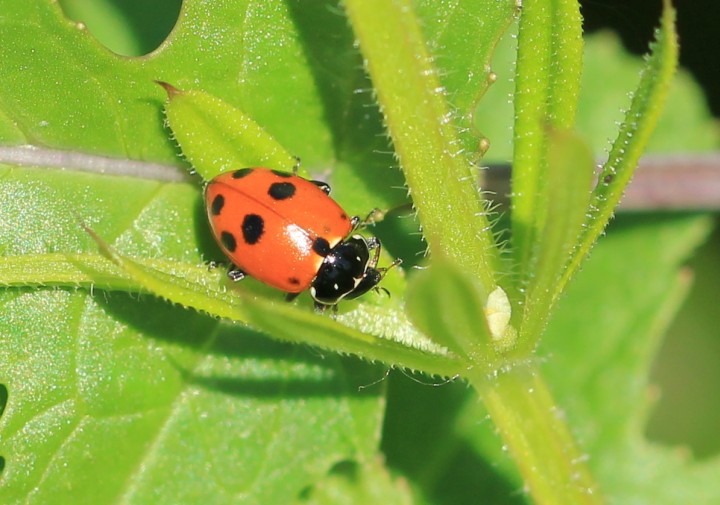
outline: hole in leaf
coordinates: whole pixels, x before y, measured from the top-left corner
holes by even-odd
[[[328,471],[327,478],[330,479],[339,479],[351,484],[355,482],[358,476],[360,470],[356,461],[344,460],[337,463]],[[315,498],[314,493],[317,491],[315,485],[311,485],[301,490],[298,496],[299,502],[313,501]]]
[[[329,473],[331,475],[341,476],[346,478],[349,480],[356,478],[359,470],[357,463],[354,461],[348,460],[337,462],[331,469]]]
[[[128,56],[141,56],[154,50],[164,41],[177,21],[183,0],[96,0],[89,2],[82,0],[60,0],[60,5],[66,16],[74,21],[83,23],[98,41],[117,54]]]
[[[1,417],[3,413],[7,404],[8,398],[8,391],[6,386],[2,384],[0,384],[0,415]]]

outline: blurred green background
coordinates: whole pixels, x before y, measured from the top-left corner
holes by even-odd
[[[695,284],[681,311],[671,327],[654,366],[652,382],[658,385],[659,396],[647,427],[647,434],[652,439],[664,443],[685,445],[700,459],[720,453],[720,397],[716,394],[720,381],[720,308],[720,231],[715,233],[688,265],[695,275]],[[68,18],[83,22],[98,40],[116,53],[129,56],[140,56],[153,51],[170,33],[180,13],[182,0],[59,0]],[[717,119],[720,114],[720,34],[717,30],[717,22],[720,18],[720,3],[715,0],[676,0],[681,47],[681,65],[692,74],[704,90],[709,109]],[[628,51],[637,54],[644,53],[660,14],[661,0],[585,0],[581,2],[587,32],[610,29],[619,35]],[[622,226],[623,219],[621,215],[612,226]]]
[[[652,382],[658,385],[659,400],[647,426],[647,434],[651,439],[671,444],[686,444],[698,458],[707,458],[720,453],[720,398],[717,393],[720,382],[720,248],[720,232],[716,226],[715,233],[688,265],[695,275],[694,285],[683,307],[669,330],[653,369]],[[715,118],[720,117],[720,32],[716,29],[720,17],[720,3],[715,0],[673,0],[678,12],[678,28],[681,47],[680,54],[680,65],[690,72],[704,90],[710,110]],[[587,32],[610,28],[620,36],[626,48],[636,54],[644,53],[661,11],[661,1],[655,0],[583,0],[582,5]]]

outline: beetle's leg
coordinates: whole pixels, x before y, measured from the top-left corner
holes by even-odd
[[[369,250],[374,250],[373,256],[370,260],[367,265],[368,268],[372,268],[374,269],[377,265],[381,251],[381,245],[380,240],[373,236],[367,239],[367,245]]]
[[[236,267],[232,267],[227,273],[228,278],[233,282],[237,282],[245,278],[246,274],[240,269]]]
[[[391,293],[390,292],[387,288],[380,286],[375,286],[372,290],[378,293],[383,292],[389,297],[391,297]]]
[[[402,264],[402,258],[398,258],[392,262],[389,266],[376,269],[381,274],[381,278],[384,277],[389,270]],[[376,285],[373,290],[377,292],[384,291],[389,297],[391,292],[384,287]]]
[[[361,229],[380,220],[384,217],[384,212],[378,208],[373,208],[370,212],[363,220],[358,216],[354,216],[351,220],[352,229],[351,232]]]
[[[320,189],[327,195],[329,195],[331,191],[331,187],[326,183],[322,181],[314,180],[309,181]]]
[[[402,258],[398,258],[392,262],[389,266],[378,269],[384,274],[391,269],[402,264]]]

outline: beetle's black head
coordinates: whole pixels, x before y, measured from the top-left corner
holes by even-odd
[[[360,235],[354,235],[334,247],[325,258],[311,287],[310,292],[314,300],[320,305],[334,305],[344,298],[350,299],[355,298],[365,293],[377,285],[382,278],[382,274],[371,264],[371,248],[366,240]]]

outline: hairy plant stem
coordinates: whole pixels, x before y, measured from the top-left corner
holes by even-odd
[[[478,195],[467,159],[455,152],[458,141],[438,75],[426,47],[410,0],[345,0],[345,7],[357,38],[391,137],[414,201],[432,254],[450,259],[468,275],[478,280],[489,293],[495,285],[500,265],[499,255],[485,211],[485,204]],[[574,443],[569,431],[537,369],[520,367],[488,379],[485,367],[472,367],[466,375],[486,405],[523,478],[527,490],[537,504],[598,504],[603,501],[594,491],[596,487],[583,461],[583,455]]]
[[[465,375],[478,393],[488,411],[509,454],[516,463],[524,484],[524,489],[536,504],[559,505],[597,505],[604,502],[597,489],[586,463],[587,458],[576,444],[565,421],[562,411],[558,408],[540,371],[534,364],[515,366],[490,377],[480,368],[470,369]]]
[[[345,0],[345,7],[362,51],[396,153],[402,168],[432,254],[450,258],[470,275],[479,280],[488,293],[497,286],[495,274],[498,270],[500,259],[486,211],[486,204],[479,195],[476,177],[466,156],[461,152],[459,139],[437,70],[427,49],[410,0]]]

